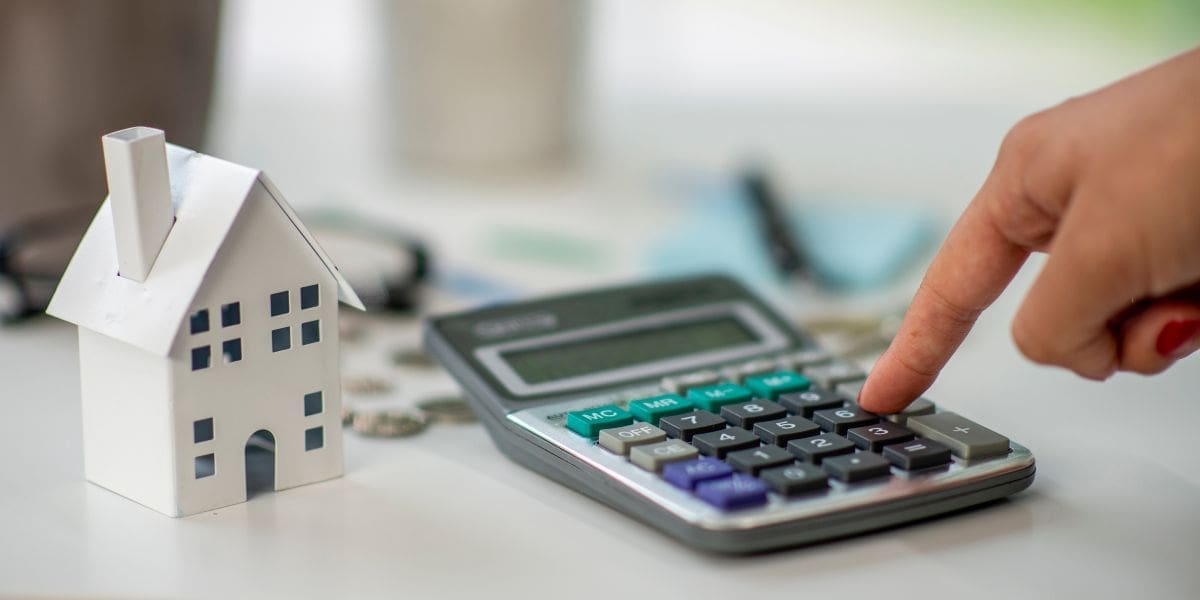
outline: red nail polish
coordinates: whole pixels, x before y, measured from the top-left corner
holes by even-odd
[[[1200,319],[1180,321],[1169,321],[1162,329],[1156,340],[1156,349],[1161,356],[1171,357],[1185,344],[1200,332]]]

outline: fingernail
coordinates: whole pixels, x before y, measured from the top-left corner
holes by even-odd
[[[1195,350],[1200,341],[1200,319],[1173,321],[1168,322],[1160,332],[1156,342],[1156,349],[1161,356],[1172,358],[1179,358]]]

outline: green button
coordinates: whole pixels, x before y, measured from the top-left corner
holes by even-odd
[[[633,420],[632,415],[614,405],[609,404],[579,411],[567,412],[566,426],[572,431],[582,436],[596,438],[600,430],[613,427],[617,427],[631,424]]]
[[[698,404],[707,411],[718,412],[722,406],[729,404],[750,400],[752,396],[750,391],[738,385],[730,383],[724,383],[715,385],[691,389],[688,393],[688,398]]]
[[[811,383],[805,376],[789,371],[782,371],[763,375],[748,377],[743,384],[754,392],[756,397],[774,400],[780,395],[787,393],[805,391],[811,387]]]
[[[634,417],[641,421],[647,422],[653,425],[657,425],[659,420],[663,417],[689,412],[695,408],[692,402],[676,394],[664,394],[656,396],[630,401],[628,405],[630,411]]]

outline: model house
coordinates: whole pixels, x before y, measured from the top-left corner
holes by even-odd
[[[274,450],[273,489],[278,490],[340,476],[343,470],[337,321],[339,301],[361,309],[358,298],[276,188],[261,172],[165,143],[163,131],[138,126],[103,136],[103,146],[110,194],[86,232],[46,312],[78,326],[85,469],[88,480],[166,514],[179,517],[245,501],[247,492],[246,458],[250,449]]]

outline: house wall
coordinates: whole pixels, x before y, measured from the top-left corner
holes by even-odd
[[[341,413],[337,318],[337,283],[260,182],[256,184],[207,275],[188,314],[208,310],[208,331],[195,334],[190,333],[190,318],[185,319],[169,354],[174,384],[175,468],[178,474],[179,507],[186,515],[246,500],[245,447],[252,434],[265,428],[275,437],[275,490],[340,476],[342,470]],[[301,309],[301,287],[318,284],[319,307]],[[304,345],[301,338],[302,322],[319,321],[320,342]],[[271,316],[270,294],[286,291],[289,303],[287,314]],[[196,478],[196,457],[213,454],[214,475]],[[224,341],[241,340],[241,361],[228,362],[221,351]],[[240,324],[223,326],[222,306],[235,302],[239,304]],[[208,367],[193,370],[192,350],[208,346],[212,356]],[[212,418],[212,440],[195,441],[195,421]],[[290,348],[273,351],[272,330],[287,328]],[[321,392],[321,412],[305,416],[305,395]],[[319,449],[306,450],[306,431],[319,428],[324,442]]]
[[[169,400],[172,372],[171,364],[161,357],[82,327],[78,327],[79,339],[82,421],[85,475],[90,481],[173,517],[179,515],[176,493],[176,462],[174,458],[174,421]]]

